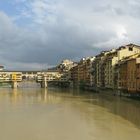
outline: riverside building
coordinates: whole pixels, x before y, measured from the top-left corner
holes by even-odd
[[[110,52],[106,51],[101,52],[99,55],[97,55],[92,63],[92,77],[93,87],[98,87],[99,88],[104,87],[105,83],[104,78],[105,80],[105,71],[104,70],[105,66],[105,62],[104,64],[106,57],[106,55]]]
[[[81,59],[81,60],[78,64],[78,81],[79,85],[91,87],[89,86],[92,86],[92,79],[93,79],[91,74],[92,64],[93,60],[94,62],[95,57],[89,57],[85,58]]]
[[[118,63],[117,67],[118,71],[118,89],[124,92],[125,93],[136,93],[140,92],[140,53],[129,57],[126,59],[124,59]]]
[[[127,44],[129,45],[119,47],[118,49],[111,50],[109,54],[108,52],[105,62],[105,70],[104,68],[105,76],[105,80],[104,78],[105,84],[105,88],[107,88],[114,89],[115,87],[115,73],[116,73],[115,69],[116,71],[115,67],[118,63],[121,60],[128,57],[133,55],[136,54],[140,53],[140,46],[132,44]]]
[[[77,65],[71,68],[70,73],[70,79],[73,83],[73,86],[78,86],[78,63]]]

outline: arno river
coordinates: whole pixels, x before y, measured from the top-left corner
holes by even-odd
[[[110,95],[98,94],[93,93],[68,89],[58,89],[50,88],[45,90],[38,87],[32,88],[27,87],[25,88],[14,89],[8,88],[0,88],[0,140],[140,140],[140,101],[136,101],[125,98],[114,97]]]

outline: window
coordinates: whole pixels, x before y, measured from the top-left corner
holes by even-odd
[[[133,51],[133,47],[129,47],[129,51]]]

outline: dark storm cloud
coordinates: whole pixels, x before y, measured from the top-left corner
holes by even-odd
[[[19,7],[22,1],[22,5],[20,14],[16,17],[7,16],[7,14],[3,12],[0,12],[0,63],[7,66],[7,68],[41,69],[45,67],[54,65],[63,59],[68,58],[68,59],[77,60],[82,57],[95,55],[102,50],[112,48],[127,43],[140,43],[139,38],[140,33],[139,29],[140,19],[139,21],[140,13],[140,2],[137,0],[126,0],[122,1],[118,0],[114,1],[108,0],[99,0],[101,1],[93,0],[70,0],[58,0],[60,1],[52,0],[53,1],[45,0],[35,0],[29,1],[25,0],[21,1],[16,0],[16,3]],[[19,21],[23,21],[22,27],[18,25]],[[30,20],[30,24],[26,24],[29,22],[23,22],[27,20]]]

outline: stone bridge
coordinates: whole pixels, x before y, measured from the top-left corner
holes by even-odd
[[[61,84],[65,83],[69,83],[69,74],[67,73],[61,73],[57,71],[0,71],[0,83],[7,83],[11,84],[12,89],[13,88],[17,88],[18,87],[18,83],[22,82],[23,81],[30,80],[34,81],[38,83],[40,83],[41,87],[43,88],[47,88],[48,84],[48,82],[52,82],[56,83],[56,82]]]

